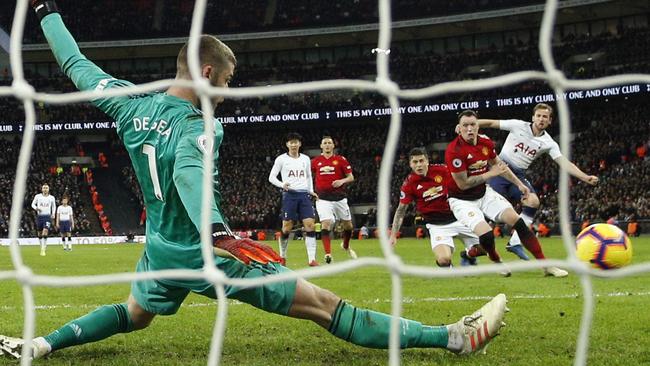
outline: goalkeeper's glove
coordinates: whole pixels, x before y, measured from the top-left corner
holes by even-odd
[[[38,17],[39,21],[43,19],[46,16],[52,13],[59,13],[59,10],[54,0],[31,0],[30,4],[36,13],[37,17]]]
[[[219,256],[234,259],[248,265],[252,260],[264,264],[271,262],[279,263],[281,260],[280,256],[270,247],[267,245],[247,238],[243,239],[235,237],[223,224],[213,224],[213,245],[215,253]]]

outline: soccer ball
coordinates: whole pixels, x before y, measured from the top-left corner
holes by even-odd
[[[619,268],[627,265],[631,262],[632,254],[632,245],[630,240],[626,234],[620,229],[613,225],[600,223],[592,225],[586,228],[579,233],[576,240],[576,253],[578,258],[583,261],[592,265],[592,267],[602,269],[610,269]]]

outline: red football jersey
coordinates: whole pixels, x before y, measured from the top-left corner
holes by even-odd
[[[311,162],[312,174],[315,178],[315,191],[318,195],[320,199],[331,201],[337,201],[346,197],[346,189],[345,185],[334,189],[332,182],[344,178],[353,171],[350,164],[345,157],[338,155],[332,155],[330,158],[320,155],[313,158]]]
[[[415,200],[416,204],[416,209],[423,217],[427,223],[436,224],[446,224],[457,221],[450,209],[447,200],[447,186],[451,177],[446,166],[442,164],[430,164],[426,176],[421,176],[413,172],[405,179],[400,192],[400,203],[404,204],[408,204]]]
[[[445,161],[451,173],[466,171],[468,177],[480,175],[486,173],[490,168],[487,161],[496,158],[496,154],[493,141],[489,137],[482,135],[478,136],[476,145],[468,144],[460,135],[449,144],[445,153]],[[481,198],[485,194],[486,186],[484,183],[466,190],[461,190],[452,177],[449,184],[449,196],[466,200],[475,200]]]

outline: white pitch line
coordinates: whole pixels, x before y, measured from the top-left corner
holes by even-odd
[[[403,303],[411,304],[418,303],[443,302],[458,302],[482,300],[489,300],[493,296],[468,296],[466,297],[437,297],[417,298],[407,297],[403,298]],[[571,294],[557,295],[541,295],[537,294],[515,295],[508,295],[509,299],[529,300],[544,299],[577,299],[583,296],[577,293]],[[51,310],[75,308],[76,309],[94,309],[103,305],[95,304],[83,304],[77,305],[62,304],[58,305],[39,305],[35,306],[36,310]],[[645,292],[614,292],[602,294],[596,293],[594,297],[614,297],[637,296],[650,296],[650,291]],[[216,301],[212,302],[202,303],[199,302],[195,303],[183,304],[182,307],[204,307],[216,305]],[[360,303],[368,304],[379,303],[390,303],[392,299],[377,299],[369,299],[360,301]],[[19,308],[17,306],[0,306],[0,311],[14,311]],[[242,302],[235,300],[229,300],[229,305],[242,305]]]

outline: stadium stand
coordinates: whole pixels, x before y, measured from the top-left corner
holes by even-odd
[[[305,149],[318,150],[318,143],[325,130],[334,136],[340,151],[352,162],[357,180],[348,190],[351,204],[375,204],[377,176],[386,137],[386,120],[353,123],[310,126],[292,124],[255,126],[227,125],[221,167],[225,211],[235,229],[277,228],[280,194],[265,180],[274,158],[285,150],[281,141],[288,130],[296,130],[305,137]],[[572,221],[598,220],[610,217],[650,219],[650,196],[641,179],[648,175],[650,139],[646,97],[629,98],[618,110],[603,107],[604,100],[572,104],[574,141],[572,155],[578,166],[601,177],[601,184],[594,189],[574,182],[571,199]],[[97,142],[81,142],[75,136],[57,137],[38,134],[25,200],[31,200],[42,180],[49,180],[56,198],[68,190],[81,225],[76,228],[84,233],[141,232],[142,195],[124,150],[117,144],[115,136],[104,137]],[[500,42],[478,45],[478,37],[470,48],[464,47],[460,36],[394,42],[391,51],[391,75],[402,88],[417,88],[448,80],[477,79],[513,71],[542,69],[537,50],[537,27],[517,31],[528,36],[516,37],[506,32],[496,34]],[[571,78],[589,78],[629,72],[650,73],[649,14],[641,13],[630,22],[628,18],[595,19],[563,25],[556,34],[553,51],[556,62]],[[377,21],[376,1],[358,0],[352,5],[331,6],[326,2],[307,8],[297,0],[270,0],[261,2],[241,1],[210,2],[205,32],[216,31],[209,26],[217,24],[221,33],[358,24]],[[375,56],[368,52],[374,45],[359,44],[347,55],[350,46],[332,46],[319,49],[320,59],[307,58],[308,50],[298,51],[298,57],[288,56],[290,51],[240,53],[239,65],[231,86],[247,86],[339,78],[374,79],[376,72]],[[92,14],[78,15],[71,2],[61,2],[71,30],[83,41],[187,36],[193,2],[137,0],[124,7],[124,0],[114,0],[92,10],[104,15],[119,7],[121,16],[108,20],[112,27],[95,27]],[[386,107],[386,100],[374,94],[346,91],[226,101],[216,112],[220,116],[338,109]],[[392,182],[393,203],[402,180],[409,170],[405,155],[412,146],[426,146],[440,158],[440,144],[452,139],[453,114],[447,114],[433,120],[407,120],[403,129]],[[400,20],[462,13],[469,8],[479,11],[542,3],[542,1],[486,0],[454,0],[443,10],[423,0],[393,2],[394,19]],[[531,180],[543,201],[537,218],[552,230],[557,218],[557,174],[554,163],[542,158],[531,170]],[[6,235],[14,165],[20,144],[19,137],[4,135],[0,142],[0,149],[8,152],[0,157],[0,235]],[[38,121],[107,121],[107,117],[87,103],[58,106],[37,104]],[[147,68],[126,72],[118,60],[99,60],[100,64],[117,77],[139,83],[173,77],[175,70],[161,58],[148,63]],[[26,78],[39,91],[70,92],[75,88],[52,64],[27,65]],[[528,94],[549,88],[542,82],[528,82],[504,88],[437,98],[469,101],[501,95]],[[82,155],[88,151],[99,167],[79,173],[74,167],[56,167],[57,156]],[[0,98],[2,122],[23,121],[22,105],[12,98]],[[0,26],[8,29],[14,2],[0,3]],[[494,111],[494,116],[527,118],[529,107]],[[33,234],[33,215],[26,208],[21,235]],[[28,42],[43,42],[35,27],[27,26],[25,38]],[[6,69],[0,76],[0,85],[11,85],[12,77]],[[417,216],[410,210],[403,225],[412,224]],[[374,212],[360,219],[374,227]],[[488,132],[498,141],[506,136],[498,131]],[[597,22],[609,25],[592,32]],[[431,46],[442,39],[444,50]],[[557,135],[557,126],[552,126],[552,135]],[[152,13],[149,8],[166,7]],[[137,19],[137,24],[122,24]],[[257,11],[240,11],[254,7]],[[118,29],[129,29],[128,35]]]
[[[363,0],[331,3],[324,1],[310,3],[308,7],[304,2],[297,0],[229,0],[223,1],[209,0],[204,23],[204,31],[208,33],[222,34],[244,32],[345,25],[378,22],[377,1]],[[89,15],[86,8],[82,11],[71,2],[61,2],[60,6],[66,23],[73,34],[79,35],[79,41],[94,41],[124,39],[142,39],[166,37],[184,37],[189,33],[194,1],[174,0],[170,1],[140,0],[135,1],[119,0],[112,0],[93,7]],[[543,3],[543,0],[460,0],[448,1],[443,8],[425,0],[411,0],[407,1],[392,1],[394,18],[398,20],[440,16],[463,13],[470,9],[481,11]],[[0,26],[9,29],[16,2],[3,2],[0,6]],[[33,19],[28,19],[25,38],[28,43],[43,42],[43,37],[36,29]],[[97,27],[94,19],[106,18],[107,14],[114,14],[106,20],[107,26]]]

